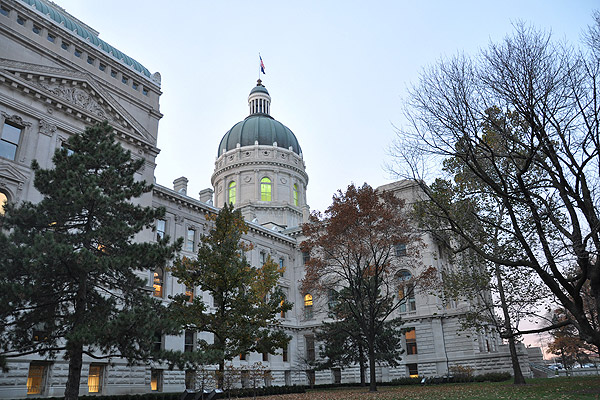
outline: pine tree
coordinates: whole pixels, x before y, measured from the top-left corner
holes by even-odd
[[[218,378],[218,386],[222,388],[225,363],[237,356],[252,352],[275,353],[289,343],[289,337],[278,327],[279,323],[277,315],[291,309],[292,305],[285,300],[285,296],[281,289],[277,287],[277,282],[283,271],[269,256],[263,265],[253,268],[248,262],[244,254],[253,248],[242,240],[242,235],[247,234],[248,227],[243,219],[239,210],[234,210],[232,205],[225,205],[216,216],[206,216],[215,223],[207,236],[202,236],[196,259],[183,258],[176,261],[171,273],[188,287],[197,287],[205,293],[209,293],[213,300],[214,309],[199,297],[195,297],[191,303],[185,295],[176,296],[171,306],[185,329],[212,333],[214,338],[212,343],[200,340],[196,349],[198,362],[214,363],[219,365]],[[193,368],[194,356],[186,357],[190,364],[185,368]]]
[[[116,142],[112,127],[105,122],[86,129],[84,133],[71,136],[66,147],[58,148],[53,157],[54,169],[42,169],[36,161],[31,164],[35,174],[34,186],[44,197],[39,203],[8,204],[1,222],[4,229],[0,235],[0,311],[3,323],[0,329],[0,358],[5,359],[19,355],[36,353],[51,359],[61,354],[70,362],[65,394],[66,399],[77,399],[79,391],[83,354],[96,358],[125,357],[131,362],[151,358],[155,335],[173,331],[161,303],[148,295],[142,271],[162,265],[173,256],[180,244],[168,245],[166,240],[159,243],[134,243],[134,234],[151,227],[154,220],[164,215],[164,210],[136,205],[134,199],[152,190],[152,186],[136,179],[135,175],[145,160],[136,160]]]

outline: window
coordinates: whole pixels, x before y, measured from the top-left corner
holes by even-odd
[[[81,50],[76,48],[74,51],[74,55],[79,58],[82,56],[82,52]]]
[[[10,11],[10,10],[3,5],[1,5],[0,8],[0,14],[5,15],[3,16],[8,16]]]
[[[162,267],[159,267],[154,271],[153,276],[153,284],[154,290],[153,294],[155,298],[156,297],[162,298],[163,296],[164,271]]]
[[[33,326],[32,335],[32,340],[35,342],[43,342],[48,340],[48,335],[45,323],[38,323]]]
[[[332,371],[333,381],[334,384],[341,384],[341,369],[339,368],[332,368],[331,371]]]
[[[114,70],[112,68],[110,74],[112,78],[116,78],[117,74],[118,73]]]
[[[328,292],[328,308],[329,310],[333,310],[336,306],[338,301],[338,292],[333,289],[329,289]]]
[[[260,261],[261,265],[264,265],[266,262],[266,253],[262,251],[260,253]]]
[[[7,122],[4,122],[1,134],[0,141],[0,156],[12,160],[16,160],[16,154],[22,132],[22,128]]]
[[[8,201],[8,198],[6,194],[2,192],[0,192],[0,215],[4,215],[5,211],[5,206]]]
[[[139,85],[138,84],[138,83],[134,81],[132,84],[132,88],[135,90],[137,90]]]
[[[417,350],[416,331],[413,327],[405,332],[406,351],[407,355],[412,355],[417,354]]]
[[[93,64],[95,60],[93,57],[89,56],[87,58],[87,63],[89,64]]]
[[[156,240],[159,241],[159,240],[164,239],[165,235],[166,227],[166,221],[162,219],[158,219],[156,225]]]
[[[69,43],[63,40],[61,43],[61,48],[64,50],[68,50],[69,46]]]
[[[286,370],[285,372],[284,370],[284,377],[285,385],[287,386],[291,386],[292,384],[291,376],[291,372],[290,370]]]
[[[195,332],[191,330],[186,330],[184,336],[184,352],[193,352],[195,348]]]
[[[310,260],[310,253],[308,252],[303,251],[302,253],[303,263],[305,266]]]
[[[401,270],[398,274],[399,285],[398,286],[398,297],[400,304],[399,311],[402,312],[412,311],[416,311],[416,304],[414,294],[414,285],[409,281],[413,278],[410,272],[406,270]]]
[[[314,336],[312,335],[305,335],[306,353],[306,360],[309,361],[315,361],[315,353]]]
[[[186,244],[185,249],[188,251],[192,252],[194,251],[195,239],[195,230],[191,228],[188,228],[186,238]]]
[[[285,318],[286,316],[286,312],[282,309],[280,312],[280,316],[281,318]],[[284,307],[283,306],[285,302],[285,299],[282,299],[280,302],[280,307]]]
[[[283,277],[284,275],[285,269],[284,260],[283,258],[279,258],[279,268],[280,276]]]
[[[142,91],[143,95],[147,96],[149,92],[144,86],[142,89]]]
[[[228,201],[231,205],[235,205],[236,201],[236,183],[237,182],[233,181],[229,183],[228,194]]]
[[[125,76],[123,76],[122,79],[122,83],[127,84],[128,82],[128,78]]]
[[[53,35],[49,33],[47,36],[47,40],[53,43],[55,42],[56,37]]]
[[[286,343],[285,347],[282,348],[282,354],[283,362],[287,362],[289,361],[288,350],[288,346]]]
[[[153,349],[155,352],[159,352],[164,349],[164,345],[163,337],[160,333],[156,332],[154,335]]]
[[[32,28],[32,31],[37,34],[40,34],[41,30],[41,27],[38,26],[34,24]]]
[[[187,298],[187,301],[191,303],[192,301],[193,303],[194,295],[194,288],[192,287],[188,287],[186,284],[185,289],[185,294]]]
[[[99,65],[99,70],[101,71],[105,71],[106,69],[106,65],[101,63]]]
[[[243,361],[247,361],[247,353],[241,353],[239,356],[240,360]]]
[[[298,196],[298,188],[297,184],[294,184],[293,187],[293,197],[294,205],[297,206],[299,205]]]
[[[406,364],[408,371],[409,377],[414,378],[418,378],[419,374],[418,373],[418,367],[416,363]]]
[[[151,390],[160,392],[162,389],[163,371],[161,370],[156,369],[152,369],[151,372]]]
[[[249,371],[247,370],[242,370],[241,373],[240,378],[241,376],[241,384],[242,388],[246,388],[249,387],[250,377]]]
[[[191,370],[186,370],[185,373],[185,388],[191,390],[195,390],[195,371]]]
[[[262,361],[267,362],[269,361],[269,353],[265,352],[263,352],[262,355]]]
[[[30,364],[29,369],[27,381],[27,394],[41,394],[44,388],[47,366],[42,364]]]
[[[305,319],[311,319],[313,315],[313,298],[311,294],[306,294],[304,297],[304,309]]]
[[[394,246],[395,254],[397,257],[406,256],[407,254],[406,248],[406,244],[397,244]]]
[[[25,24],[25,20],[22,16],[18,15],[17,18],[17,20],[18,24],[23,25]]]
[[[272,199],[272,188],[271,181],[269,178],[265,177],[261,179],[261,201],[271,201]]]
[[[102,389],[104,366],[102,365],[97,365],[91,364],[89,368],[88,379],[88,393],[101,393]]]

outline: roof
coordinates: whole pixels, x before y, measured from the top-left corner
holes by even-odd
[[[53,3],[40,0],[21,0],[22,2],[31,6],[43,14],[46,15],[57,23],[63,25],[66,29],[71,31],[82,38],[88,40],[98,48],[117,59],[122,61],[127,65],[131,67],[135,70],[149,78],[151,77],[150,71],[141,64],[104,41],[98,37],[98,34],[59,7]]]
[[[259,145],[272,145],[276,142],[278,147],[288,149],[291,147],[293,152],[299,155],[301,154],[301,149],[297,139],[291,130],[281,123],[268,115],[264,114],[252,114],[244,120],[237,123],[224,135],[219,145],[217,157],[222,154],[223,150],[228,151],[236,148],[238,143],[242,146],[250,146],[258,142]]]

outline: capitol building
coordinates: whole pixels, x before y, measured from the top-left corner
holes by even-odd
[[[34,189],[31,162],[36,159],[42,168],[51,168],[52,155],[71,135],[84,131],[87,126],[105,120],[110,123],[123,147],[146,162],[137,177],[155,183],[156,161],[160,114],[161,77],[158,72],[152,73],[137,61],[100,39],[99,33],[56,4],[45,0],[0,0],[0,201],[40,201],[42,196]],[[135,240],[154,241],[161,237],[184,238],[182,256],[194,257],[200,237],[211,229],[205,216],[219,212],[219,206],[229,202],[239,209],[250,227],[244,239],[254,246],[247,256],[252,266],[260,266],[268,255],[286,269],[278,283],[294,307],[280,317],[281,325],[291,338],[289,345],[278,354],[250,354],[234,360],[233,365],[243,370],[260,361],[273,377],[264,385],[303,385],[313,378],[317,384],[359,382],[360,375],[358,366],[317,371],[307,370],[307,362],[319,357],[319,344],[315,339],[315,330],[327,317],[327,300],[300,291],[300,282],[304,275],[304,258],[300,246],[303,239],[301,226],[310,213],[306,195],[310,187],[301,145],[303,132],[294,132],[271,115],[271,95],[259,79],[256,84],[249,82],[248,102],[248,115],[223,128],[224,136],[205,139],[208,145],[214,145],[216,157],[210,187],[195,195],[187,191],[188,179],[183,176],[170,183],[156,182],[152,191],[139,198],[141,205],[166,208],[165,218],[156,222],[156,231],[143,231]],[[459,318],[469,301],[447,304],[439,296],[418,289],[396,313],[405,321],[403,347],[406,351],[398,367],[378,366],[377,381],[413,376],[440,376],[448,374],[450,367],[460,365],[474,368],[477,373],[511,371],[509,352],[495,331],[462,332]],[[183,391],[191,380],[187,373],[156,362],[128,367],[126,360],[114,359],[104,362],[84,356],[80,395]],[[60,357],[52,360],[33,354],[9,360],[9,371],[0,373],[0,398],[63,396],[69,363]],[[209,295],[179,283],[165,267],[145,272],[150,294],[167,304],[172,296],[182,293],[201,298],[210,307],[215,306]],[[421,252],[422,262],[406,273],[416,276],[425,265],[442,270],[450,261],[443,245],[424,235],[425,249]],[[186,351],[199,339],[212,340],[211,335],[186,332],[179,336],[161,337],[161,348]],[[399,181],[380,187],[410,201],[417,197],[418,187],[409,181]],[[523,374],[531,374],[526,348],[519,346]]]

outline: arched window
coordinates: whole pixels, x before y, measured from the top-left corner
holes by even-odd
[[[154,290],[153,295],[156,297],[163,298],[164,271],[163,268],[159,267],[153,272],[153,286]]]
[[[272,190],[271,179],[265,177],[261,179],[261,201],[271,201],[272,199]]]
[[[8,202],[8,198],[6,194],[0,191],[0,215],[4,215],[5,212],[4,207],[7,202]]]
[[[231,205],[235,205],[236,201],[236,183],[237,182],[233,181],[229,183],[228,194],[228,201]]]
[[[297,184],[294,184],[293,187],[293,197],[294,205],[297,206],[299,205],[299,197],[298,188]]]
[[[406,270],[402,270],[397,273],[398,285],[398,297],[400,304],[399,311],[402,312],[412,311],[416,311],[416,304],[414,294],[414,285],[412,282],[412,276],[410,272]]]
[[[304,297],[304,307],[305,319],[311,319],[313,314],[312,315],[313,305],[313,298],[311,294],[307,293]]]

